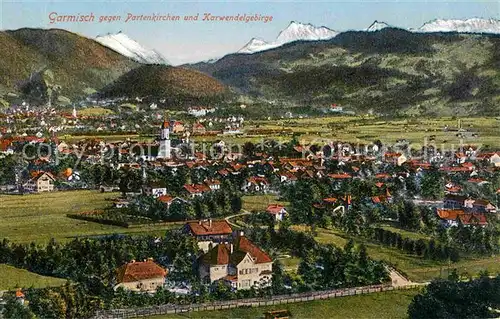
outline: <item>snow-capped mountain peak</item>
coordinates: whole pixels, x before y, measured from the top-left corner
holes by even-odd
[[[375,20],[366,30],[366,31],[370,32],[377,31],[388,27],[392,27],[390,25],[382,21],[379,21]]]
[[[299,22],[291,21],[287,28],[280,32],[275,42],[282,44],[299,40],[323,40],[332,38],[339,33],[328,28],[323,26],[317,27],[311,24],[304,24]]]
[[[417,31],[424,32],[451,32],[474,33],[500,33],[500,20],[492,19],[472,18],[470,19],[461,20],[459,19],[436,19],[428,22],[422,25]]]
[[[326,27],[317,27],[311,24],[305,24],[295,21],[291,21],[289,25],[285,29],[280,32],[275,41],[271,42],[267,42],[258,38],[251,39],[243,48],[238,51],[238,53],[253,53],[266,50],[280,46],[286,43],[302,40],[326,40],[334,37],[339,33]]]
[[[109,34],[102,36],[97,36],[95,40],[103,45],[108,47],[113,50],[138,62],[148,64],[170,64],[161,54],[154,50],[146,48],[120,31],[114,34]]]
[[[258,38],[252,38],[249,42],[238,51],[238,53],[252,53],[264,50],[268,48],[271,48],[276,47],[262,39]]]

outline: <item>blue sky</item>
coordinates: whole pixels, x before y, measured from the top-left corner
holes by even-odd
[[[200,1],[194,2],[180,1],[50,1],[0,0],[0,29],[15,29],[23,27],[62,28],[90,37],[121,31],[145,46],[156,49],[174,64],[197,61],[220,56],[236,51],[253,37],[259,37],[271,42],[292,20],[319,26],[323,25],[335,30],[363,29],[367,27],[375,20],[383,21],[395,26],[410,28],[417,28],[427,21],[437,18],[449,19],[453,18],[460,19],[476,17],[500,19],[500,1],[331,1]],[[272,22],[207,22],[197,21],[123,22],[128,13],[136,15],[157,13],[184,16],[198,13],[202,16],[206,11],[215,15],[260,14],[274,17]],[[52,11],[60,15],[72,15],[93,13],[97,18],[102,15],[122,15],[122,22],[102,23],[62,23],[50,24],[49,15]]]

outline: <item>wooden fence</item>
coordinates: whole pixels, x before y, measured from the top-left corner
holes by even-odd
[[[243,307],[254,307],[279,305],[317,300],[321,300],[333,298],[396,290],[421,288],[422,284],[413,284],[399,287],[394,287],[390,285],[380,285],[323,291],[274,296],[270,297],[233,300],[200,304],[182,305],[175,305],[169,304],[136,309],[117,309],[97,312],[93,319],[125,319],[160,315],[184,313],[194,311],[208,311],[228,309]]]

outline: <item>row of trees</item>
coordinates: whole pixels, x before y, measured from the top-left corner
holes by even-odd
[[[371,239],[386,246],[393,247],[405,251],[406,253],[421,256],[428,259],[439,260],[445,260],[458,261],[460,257],[458,249],[450,245],[438,243],[434,239],[428,240],[421,239],[415,240],[407,237],[403,237],[400,233],[394,232],[381,228],[374,228],[371,232]]]

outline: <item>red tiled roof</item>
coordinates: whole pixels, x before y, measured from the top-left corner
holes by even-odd
[[[203,184],[186,184],[188,185],[184,185],[184,189],[186,189],[189,193],[193,194],[206,192],[211,190],[207,185]]]
[[[339,200],[338,199],[334,197],[330,197],[328,198],[324,198],[323,201],[327,203],[335,203]]]
[[[18,298],[24,298],[25,296],[21,289],[17,289],[19,290],[16,290],[15,297]]]
[[[466,214],[464,215],[460,215],[459,217],[461,221],[464,225],[487,225],[488,223],[485,215],[483,214]]]
[[[346,173],[342,173],[340,174],[328,174],[328,176],[334,179],[345,179],[352,178],[352,176],[350,174]]]
[[[117,281],[120,283],[131,282],[143,280],[148,279],[164,277],[167,275],[167,271],[151,260],[148,260],[143,262],[131,262],[124,265],[117,269]]]
[[[384,186],[384,183],[380,182],[379,182],[375,184],[378,188],[382,188],[380,187]]]
[[[284,206],[279,204],[269,204],[266,210],[268,213],[275,214],[279,214],[284,208]]]
[[[55,178],[50,172],[38,171],[34,171],[30,173],[32,174],[31,175],[33,180],[37,180],[43,176],[43,175],[47,175],[50,178],[54,180],[55,180]]]
[[[468,182],[473,183],[481,183],[486,181],[486,180],[479,178],[472,178],[468,180]]]
[[[248,253],[255,259],[255,263],[263,263],[272,262],[272,259],[263,251],[244,236],[238,236],[236,246],[238,250]]]
[[[375,177],[378,179],[390,178],[391,176],[389,174],[385,173],[378,173],[380,174],[376,174]]]
[[[285,176],[287,179],[292,180],[297,180],[297,175],[296,177],[293,173],[286,171],[279,174],[281,176]]]
[[[441,219],[452,220],[456,220],[457,217],[465,214],[466,213],[462,210],[460,209],[437,209],[437,213],[438,215]]]
[[[230,245],[226,244],[219,244],[213,248],[206,253],[203,257],[203,261],[206,263],[213,265],[225,265],[229,264],[230,260]]]
[[[210,226],[210,221],[188,222],[187,225],[190,230],[193,234],[197,236],[206,235],[211,235],[232,234],[232,228],[226,220],[212,220],[211,224]]]
[[[158,196],[158,200],[162,202],[167,204],[170,203],[173,199],[173,197],[168,195],[163,195],[159,197]]]

